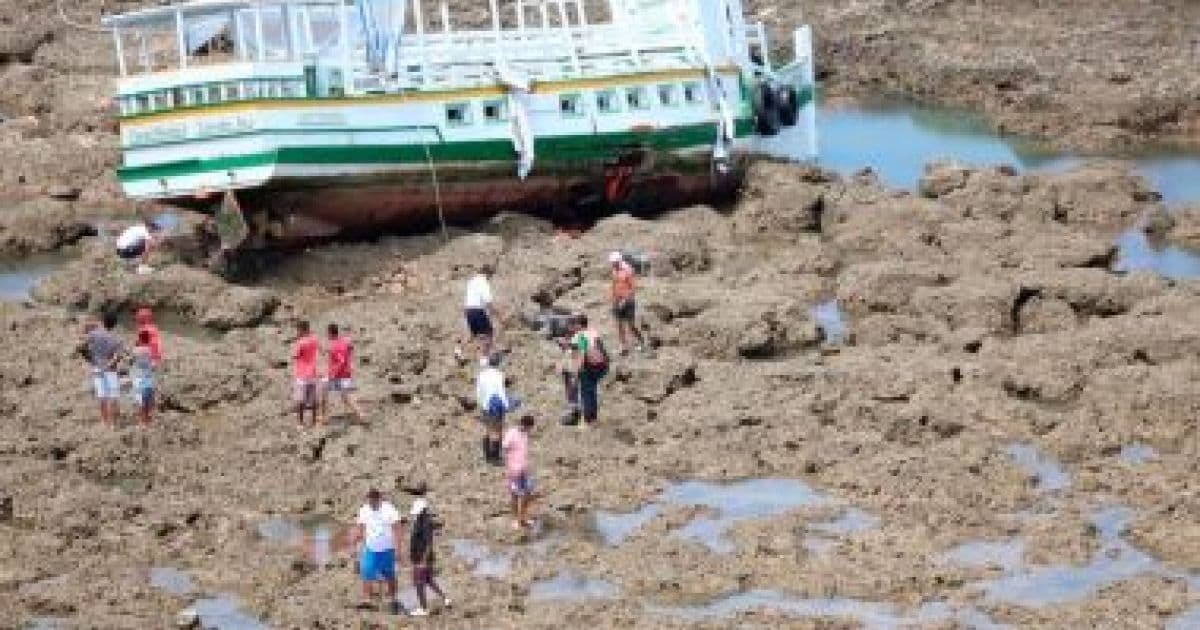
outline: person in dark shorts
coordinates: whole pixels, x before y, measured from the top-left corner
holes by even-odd
[[[476,388],[477,403],[480,411],[480,419],[484,429],[482,444],[485,462],[495,465],[501,465],[501,438],[506,415],[519,407],[520,402],[517,398],[509,396],[506,390],[505,376],[500,369],[501,357],[497,352],[487,358],[487,363],[480,371],[477,377]]]
[[[311,331],[309,322],[301,321],[297,323],[297,337],[292,348],[293,386],[293,402],[299,425],[304,426],[305,409],[311,411],[314,425],[320,423],[318,404],[317,377],[317,365],[320,346],[318,339]]]
[[[412,578],[418,601],[418,607],[410,612],[410,616],[421,617],[428,615],[426,588],[431,589],[442,601],[444,607],[449,608],[453,602],[444,592],[436,580],[434,541],[436,524],[426,499],[418,498],[413,503],[409,514],[412,519],[409,549],[410,560],[412,564]]]
[[[162,229],[154,221],[146,219],[123,230],[116,240],[116,252],[119,258],[128,261],[139,260],[145,264]]]
[[[629,338],[634,336],[639,350],[645,350],[645,339],[636,324],[636,272],[620,252],[612,252],[608,258],[612,269],[612,279],[610,289],[610,296],[613,314],[617,324],[618,334],[622,356],[629,353]]]
[[[490,265],[481,265],[479,272],[468,281],[464,303],[464,313],[469,333],[477,351],[477,355],[481,362],[491,354],[495,336],[494,322],[497,318],[490,281],[495,269]]]
[[[591,425],[597,422],[599,417],[599,383],[609,372],[609,356],[599,333],[591,326],[586,315],[578,315],[576,327],[577,331],[570,343],[573,363],[576,371],[576,379],[579,389],[579,400],[585,425]]]

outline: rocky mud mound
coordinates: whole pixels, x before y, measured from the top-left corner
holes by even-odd
[[[1200,285],[1110,271],[1114,235],[1162,207],[1143,182],[1104,163],[1056,176],[933,164],[915,195],[809,168],[764,163],[754,167],[742,202],[728,214],[697,206],[649,221],[615,216],[574,240],[533,219],[506,215],[472,230],[324,247],[278,259],[247,286],[231,285],[194,268],[169,264],[144,277],[111,263],[106,249],[85,236],[83,257],[40,286],[37,304],[0,310],[0,557],[0,618],[17,623],[49,617],[80,628],[166,628],[181,610],[238,612],[273,627],[358,628],[389,624],[384,613],[358,609],[353,561],[342,554],[323,567],[283,533],[333,519],[348,522],[367,486],[378,485],[406,503],[405,491],[426,488],[443,524],[441,577],[458,601],[435,622],[448,627],[727,627],[741,625],[974,627],[993,622],[1018,627],[1157,627],[1198,605],[1188,577],[1200,568],[1200,509],[1188,489],[1196,471],[1200,331],[1194,325]],[[497,264],[508,375],[540,423],[534,439],[542,528],[531,536],[511,531],[500,472],[479,462],[471,369],[455,363],[463,283],[483,263]],[[617,247],[650,255],[639,298],[653,353],[618,359],[602,390],[602,423],[593,430],[556,426],[562,407],[555,346],[521,316],[542,306],[590,313],[610,337],[604,257]],[[75,345],[89,313],[151,304],[167,317],[162,419],[150,430],[99,428]],[[288,413],[288,338],[300,318],[341,324],[356,340],[361,394],[372,424],[299,431]],[[846,329],[838,345],[814,307],[836,297]],[[153,569],[178,569],[188,579],[151,584]]]

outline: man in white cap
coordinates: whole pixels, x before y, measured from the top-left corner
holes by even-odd
[[[391,614],[400,614],[402,609],[397,596],[395,542],[403,534],[403,522],[400,514],[391,503],[383,500],[379,490],[371,489],[367,494],[367,502],[360,508],[350,542],[351,546],[362,542],[362,554],[360,560],[360,575],[363,586],[364,603],[370,607],[373,598],[372,585],[380,581],[385,583]]]
[[[629,339],[631,335],[636,338],[639,350],[644,349],[645,345],[643,335],[636,325],[635,271],[620,252],[614,251],[609,256],[609,262],[612,268],[612,279],[610,291],[610,296],[612,304],[612,311],[616,320],[619,341],[621,346],[621,354],[626,355],[629,351]]]
[[[413,521],[409,547],[410,560],[413,566],[412,578],[418,601],[419,607],[411,612],[411,616],[420,617],[428,615],[426,588],[432,589],[435,594],[442,598],[443,605],[448,608],[452,605],[452,600],[447,597],[435,580],[435,567],[434,538],[436,525],[427,500],[423,498],[417,498],[412,504],[410,512]]]

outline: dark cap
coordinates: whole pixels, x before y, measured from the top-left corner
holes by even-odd
[[[367,499],[373,501],[377,501],[381,499],[381,492],[375,488],[370,488],[367,493]]]

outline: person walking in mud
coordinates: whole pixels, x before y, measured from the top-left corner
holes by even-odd
[[[522,417],[518,424],[509,428],[504,435],[502,448],[504,456],[506,479],[514,520],[514,529],[523,529],[532,526],[531,510],[534,499],[534,487],[530,464],[530,435],[535,423],[532,414]]]
[[[428,606],[426,588],[432,590],[442,601],[444,608],[452,607],[452,600],[447,596],[436,580],[434,541],[436,524],[427,500],[423,498],[418,498],[413,502],[410,512],[412,520],[409,548],[409,555],[412,566],[412,579],[419,607],[411,611],[410,615],[414,617],[423,617],[428,615]]]
[[[149,308],[139,308],[135,313],[135,321],[137,332],[139,338],[144,332],[148,337],[147,345],[154,368],[158,368],[163,358],[161,336],[160,332],[153,320],[153,311]]]
[[[305,410],[310,410],[314,426],[322,421],[318,415],[317,364],[319,352],[319,340],[312,334],[309,321],[299,321],[296,326],[297,336],[292,348],[293,382],[293,400],[299,426],[305,427]]]
[[[508,395],[504,375],[500,368],[502,360],[498,353],[494,353],[487,358],[487,364],[481,368],[476,381],[476,390],[477,402],[480,412],[480,419],[483,426],[482,448],[485,462],[495,465],[502,464],[501,454],[502,434],[506,415],[519,407],[519,400]]]
[[[476,349],[477,357],[481,363],[492,353],[495,339],[495,323],[499,318],[495,307],[490,281],[494,273],[494,266],[485,263],[467,283],[464,305],[464,314],[470,337]]]
[[[119,414],[119,403],[120,385],[117,366],[124,353],[124,347],[121,340],[112,332],[118,322],[114,313],[104,313],[99,326],[92,324],[87,327],[84,348],[85,356],[89,364],[94,393],[99,405],[101,423],[107,426],[116,426]]]
[[[576,322],[576,332],[571,341],[572,358],[579,390],[579,399],[584,425],[594,425],[599,420],[599,384],[609,371],[609,355],[600,335],[590,324],[587,315],[578,315]]]
[[[153,336],[149,330],[143,329],[138,331],[135,346],[132,353],[132,367],[131,371],[133,391],[138,406],[140,422],[144,426],[151,426],[156,404],[154,373],[156,364],[153,351]]]
[[[645,351],[645,341],[642,333],[636,324],[636,274],[634,269],[620,252],[613,251],[609,256],[611,271],[610,298],[614,317],[616,322],[621,355],[626,356],[630,351],[629,343],[631,337],[635,339],[639,351]]]
[[[363,607],[369,608],[374,606],[373,584],[384,582],[390,613],[400,614],[402,609],[397,592],[396,565],[396,541],[403,538],[403,520],[393,504],[384,500],[379,490],[371,488],[367,494],[367,500],[357,513],[356,524],[348,541],[351,546],[362,545],[359,567],[362,584]]]
[[[352,374],[353,368],[353,344],[349,337],[341,333],[337,324],[330,323],[327,328],[327,367],[323,390],[320,397],[320,409],[319,418],[328,419],[328,400],[335,392],[340,394],[344,405],[351,410],[355,423],[364,423],[364,416],[355,394],[355,386]]]

